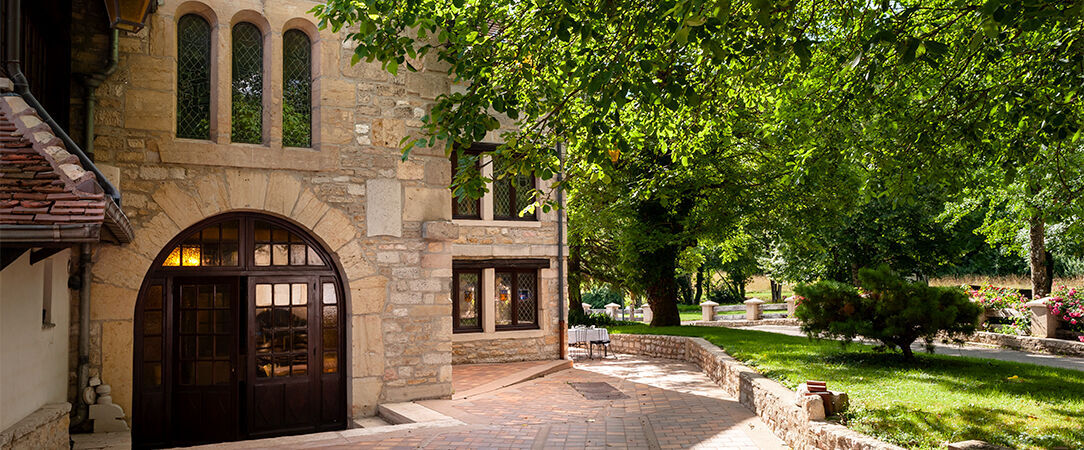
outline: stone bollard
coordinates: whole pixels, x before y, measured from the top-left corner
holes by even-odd
[[[797,296],[789,296],[785,300],[787,307],[787,317],[794,318],[797,304]]]
[[[643,315],[643,322],[649,324],[652,322],[653,314],[651,308],[649,304],[645,303],[642,307]]]
[[[746,309],[745,316],[746,320],[761,320],[761,305],[766,302],[759,299],[754,298],[745,301]]]
[[[614,303],[610,303],[605,306],[608,315],[615,320],[618,320],[618,311],[621,306]]]
[[[1036,337],[1051,338],[1055,337],[1058,326],[1058,317],[1051,313],[1047,305],[1047,298],[1033,300],[1026,303],[1026,305],[1031,311],[1031,335]]]
[[[591,305],[586,303],[582,303],[582,307],[584,311],[585,314],[589,315],[590,313]]]
[[[711,321],[715,320],[715,308],[719,304],[710,300],[700,304],[702,311],[702,321]]]

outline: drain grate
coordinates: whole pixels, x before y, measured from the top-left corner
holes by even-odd
[[[629,397],[609,384],[604,382],[569,382],[571,386],[588,400],[612,400],[629,398]]]

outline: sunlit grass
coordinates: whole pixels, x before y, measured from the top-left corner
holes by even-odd
[[[1035,365],[974,358],[919,354],[915,362],[905,362],[899,354],[875,352],[870,346],[854,345],[844,348],[836,341],[811,341],[806,338],[757,331],[714,327],[676,327],[654,328],[640,325],[613,328],[614,333],[660,334],[703,337],[751,367],[793,389],[800,383],[808,379],[827,380],[830,389],[848,392],[852,407],[839,420],[852,429],[907,448],[933,449],[946,443],[975,439],[1015,448],[1044,449],[1061,446],[1073,449],[1084,448],[1084,372]]]

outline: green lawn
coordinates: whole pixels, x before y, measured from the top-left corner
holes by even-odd
[[[793,389],[801,382],[808,379],[827,380],[830,389],[848,392],[852,407],[839,420],[852,429],[907,448],[933,449],[949,442],[978,439],[1005,446],[1034,449],[1062,446],[1072,449],[1084,449],[1084,372],[983,359],[920,354],[914,363],[903,362],[899,354],[879,353],[864,345],[852,345],[844,350],[836,341],[811,341],[805,338],[756,331],[713,327],[679,327],[651,328],[640,325],[612,328],[613,333],[659,334],[703,337],[751,367]]]

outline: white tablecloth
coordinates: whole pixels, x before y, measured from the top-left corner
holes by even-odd
[[[568,331],[568,340],[569,344],[586,343],[596,340],[602,340],[607,337],[606,329],[602,328],[570,328]]]

